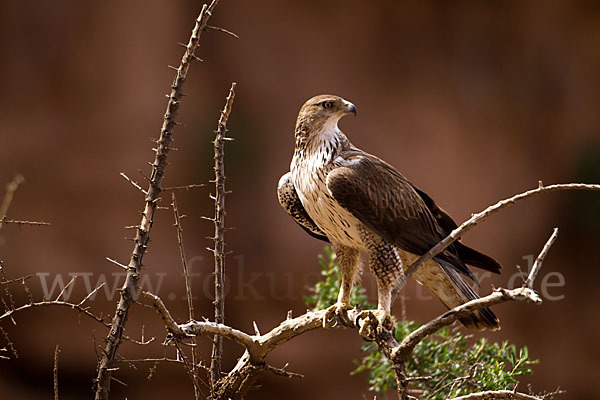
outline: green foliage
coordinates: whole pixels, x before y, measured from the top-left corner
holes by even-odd
[[[469,336],[444,328],[419,343],[415,348],[412,356],[406,365],[407,374],[414,379],[411,383],[411,389],[419,392],[419,398],[435,400],[444,399],[484,390],[501,390],[514,388],[519,376],[532,374],[531,366],[539,362],[530,359],[526,347],[519,349],[507,342],[499,343],[490,343],[484,338],[473,341]],[[366,354],[352,374],[364,372],[368,374],[369,390],[382,394],[395,387],[395,376],[390,362],[378,349],[375,343],[367,343],[361,348]],[[316,284],[313,295],[306,298],[307,305],[315,309],[323,309],[336,302],[341,278],[340,267],[333,252],[326,246],[325,254],[319,256],[319,263],[322,270],[323,280]],[[352,293],[352,304],[357,305],[364,309],[374,307],[368,303],[364,288],[357,286]],[[404,321],[396,324],[396,337],[398,341],[420,326],[416,322]]]
[[[501,390],[514,388],[519,376],[532,374],[531,366],[539,361],[530,359],[526,347],[519,349],[507,342],[499,343],[490,343],[484,338],[471,342],[468,337],[457,332],[451,333],[449,328],[444,328],[435,335],[427,338],[417,345],[406,365],[408,376],[414,378],[422,378],[413,381],[411,387],[422,393],[419,397],[429,399],[444,399],[484,390]],[[373,343],[367,343],[362,348],[367,354],[361,361],[353,373],[368,372],[369,390],[382,394],[395,386],[395,377],[388,360]],[[416,323],[408,321],[396,325],[396,337],[399,341],[406,335],[419,327]]]

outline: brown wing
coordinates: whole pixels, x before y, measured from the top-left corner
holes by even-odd
[[[406,178],[383,160],[355,149],[350,149],[340,156],[346,159],[354,159],[346,165],[332,170],[327,177],[327,187],[334,199],[370,229],[400,248],[413,254],[422,255],[446,236],[423,199]],[[475,281],[475,277],[457,255],[454,246],[450,246],[447,250],[436,257],[449,263],[457,270]]]
[[[291,181],[290,172],[288,172],[281,177],[278,184],[277,193],[280,204],[285,210],[303,230],[313,237],[326,242],[330,242],[327,237],[319,228],[310,217],[304,208]]]

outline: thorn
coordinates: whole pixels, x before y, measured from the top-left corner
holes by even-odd
[[[177,44],[186,48],[188,47],[187,44],[181,42],[177,42]]]
[[[137,189],[143,193],[144,195],[148,195],[148,192],[142,188],[139,184],[128,177],[125,173],[121,172],[120,175],[121,176]]]
[[[538,188],[540,189],[544,188],[544,185],[541,179],[540,181],[539,179],[538,184]]]
[[[176,71],[180,71],[179,70],[178,66],[177,68],[170,65],[168,65],[168,68],[172,69]]]
[[[194,54],[190,54],[190,57],[194,60],[201,62],[205,61]]]
[[[137,170],[140,175],[142,175],[142,176],[146,181],[150,181],[150,178],[143,173],[139,168],[138,170]]]
[[[120,263],[115,260],[112,259],[108,257],[105,257],[108,261],[126,270],[129,268],[125,265]]]
[[[205,29],[211,29],[219,31],[227,34],[239,39],[239,36],[236,34],[223,28],[218,27],[209,25],[207,25],[206,24]]]
[[[288,320],[292,319],[292,310],[289,310],[287,314],[287,315],[286,319]]]

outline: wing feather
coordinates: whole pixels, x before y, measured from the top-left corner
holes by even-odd
[[[341,154],[342,159],[353,157],[358,160],[334,169],[328,174],[326,184],[330,193],[335,200],[370,229],[403,250],[418,255],[422,255],[446,236],[439,224],[424,200],[407,179],[390,165],[376,157],[355,149],[351,149]],[[451,245],[446,251],[436,257],[449,263],[458,271],[475,281],[475,277],[458,256],[455,247]],[[360,152],[361,157],[354,154]]]
[[[304,208],[299,198],[291,179],[291,173],[289,172],[281,177],[277,188],[278,199],[281,205],[300,227],[313,237],[326,242],[330,242],[328,238],[314,222],[310,217]]]

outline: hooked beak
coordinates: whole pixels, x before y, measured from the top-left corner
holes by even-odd
[[[356,107],[353,103],[346,101],[345,101],[344,107],[345,113],[353,113],[356,117],[357,113],[357,109]]]

